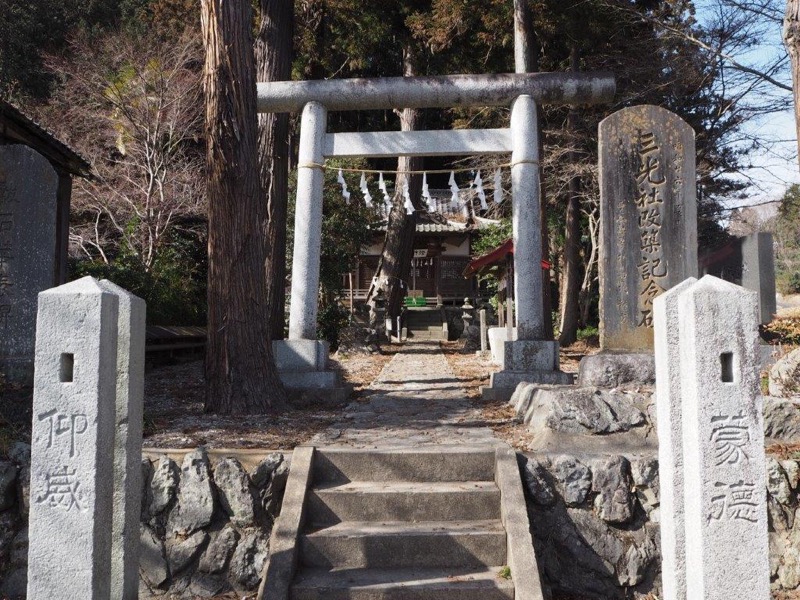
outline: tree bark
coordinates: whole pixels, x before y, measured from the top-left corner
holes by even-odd
[[[242,0],[201,0],[201,18],[206,58],[204,72],[206,118],[208,222],[208,317],[206,359],[206,411],[224,414],[255,414],[284,408],[286,399],[273,358],[267,323],[267,289],[264,275],[269,256],[267,241],[267,206],[260,180],[257,156],[256,92],[250,4]]]
[[[795,114],[796,128],[796,135],[798,139],[798,160],[800,165],[800,0],[787,0],[784,18],[783,29],[783,40],[790,59],[792,75],[792,84]]]
[[[392,209],[389,214],[385,239],[374,282],[368,295],[368,303],[372,301],[379,288],[384,290],[386,301],[386,316],[392,318],[393,330],[396,322],[396,317],[400,315],[401,306],[410,273],[417,216],[416,212],[409,216],[406,211],[403,188],[407,180],[412,203],[418,211],[421,207],[422,176],[418,174],[408,175],[402,171],[420,171],[423,167],[423,157],[399,157],[398,162],[398,172],[395,182],[395,190]],[[400,113],[401,131],[410,131],[422,129],[423,111],[419,109],[403,109]],[[417,75],[412,51],[406,47],[404,51],[404,76],[413,76]]]
[[[258,118],[258,148],[261,185],[266,194],[267,206],[267,243],[269,250],[266,269],[266,274],[269,339],[283,339],[285,324],[286,245],[286,228],[288,197],[289,129],[289,114],[259,113]],[[263,82],[290,80],[293,43],[294,0],[260,0],[261,23],[255,45],[257,80]]]
[[[514,0],[515,54],[515,73],[529,73],[538,72],[539,67],[531,11],[527,0]],[[541,163],[539,166],[542,257],[546,259],[550,256],[549,247],[549,234],[546,216],[546,201],[544,191],[544,171]],[[550,278],[543,278],[542,295],[545,338],[551,341],[553,329]],[[544,135],[539,135],[539,157],[543,156]],[[538,111],[539,131],[542,132],[542,111]]]
[[[566,218],[564,258],[564,275],[562,279],[562,290],[560,306],[561,317],[559,343],[564,346],[570,345],[577,340],[580,312],[580,242],[581,235],[580,224],[580,179],[578,175],[578,154],[574,146],[577,139],[578,115],[577,108],[573,106],[569,111],[567,121],[567,128],[570,134],[571,149],[568,154],[568,164],[573,171],[569,181]],[[577,46],[573,45],[571,52],[571,70],[578,71],[579,57]]]

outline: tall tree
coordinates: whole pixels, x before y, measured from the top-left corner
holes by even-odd
[[[410,272],[417,218],[417,210],[421,209],[422,178],[417,172],[423,168],[423,159],[419,157],[398,157],[393,205],[389,215],[384,243],[376,274],[368,295],[368,302],[372,301],[380,288],[385,292],[387,315],[393,317],[399,315]],[[402,132],[422,129],[423,110],[406,108],[399,111]],[[410,40],[403,53],[403,76],[413,76],[417,74],[413,49]],[[406,185],[415,210],[411,215],[407,212],[404,192]]]
[[[565,231],[564,256],[564,272],[562,282],[560,309],[561,319],[559,330],[559,343],[566,346],[576,342],[580,316],[580,268],[581,227],[580,220],[580,178],[577,166],[579,158],[572,138],[568,155],[568,161],[572,172],[569,179]],[[573,105],[569,110],[567,118],[567,128],[571,136],[577,136],[578,109]],[[579,67],[579,54],[577,45],[573,44],[571,51],[571,71],[577,71]]]
[[[269,339],[283,339],[284,329],[286,262],[286,238],[288,194],[289,134],[289,114],[265,114],[258,114],[258,147],[261,184],[267,195],[267,244],[270,250],[267,265],[268,313]],[[289,80],[291,76],[294,14],[294,0],[260,0],[260,25],[255,47],[255,51],[258,80],[264,82]]]
[[[798,161],[800,161],[800,0],[786,0],[786,7],[783,28],[783,39],[791,61],[792,81],[796,127],[796,135],[798,139]]]
[[[257,154],[256,88],[250,4],[244,0],[202,0],[201,19],[206,56],[204,73],[206,116],[209,272],[208,285],[208,335],[206,357],[206,411],[227,414],[253,414],[284,408],[286,399],[273,359],[268,324],[268,297],[265,275],[269,257],[267,204],[261,183]]]

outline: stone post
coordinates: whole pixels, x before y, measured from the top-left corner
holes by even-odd
[[[30,539],[27,599],[48,600],[59,597],[104,600],[110,599],[112,529],[113,465],[117,376],[118,318],[119,299],[89,277],[40,293],[38,304],[32,431],[29,534]]]
[[[756,232],[742,239],[741,247],[742,259],[742,286],[758,293],[759,313],[759,323],[764,324],[769,324],[777,311],[774,256],[774,245],[773,234],[769,232]]]
[[[303,110],[301,121],[295,224],[289,328],[289,340],[316,340],[323,209],[324,164],[323,145],[327,127],[327,109],[318,102],[309,102]]]
[[[123,600],[134,600],[138,599],[141,498],[142,481],[140,464],[141,460],[143,425],[143,399],[146,321],[146,305],[143,300],[107,280],[101,280],[98,285],[104,290],[117,296],[119,302],[116,395],[116,429],[114,453],[114,482],[111,562],[111,597]]]
[[[758,323],[756,294],[709,275],[683,289],[677,296],[678,336],[679,341],[682,456],[692,458],[683,461],[685,533],[686,598],[767,600],[770,596],[770,578],[763,420],[757,368]],[[674,507],[663,505],[663,513],[669,513]],[[659,352],[657,360],[669,359]],[[667,527],[676,526],[668,521],[661,525]],[[666,300],[666,308],[674,301]],[[671,400],[675,390],[670,388]]]
[[[487,313],[486,309],[482,309],[479,311],[480,329],[480,347],[481,353],[485,353],[487,350]]]
[[[684,513],[683,449],[682,442],[680,347],[678,324],[678,301],[680,294],[696,282],[697,278],[689,278],[656,298],[653,305],[654,313],[654,335],[656,382],[656,403],[659,447],[659,479],[660,483],[662,580],[664,598],[672,600],[686,600],[685,524]]]
[[[517,339],[522,340],[545,340],[542,298],[543,291],[541,261],[541,222],[539,166],[539,139],[537,107],[532,97],[522,95],[515,101],[511,111],[512,153],[512,216],[514,255],[514,287],[516,295]]]

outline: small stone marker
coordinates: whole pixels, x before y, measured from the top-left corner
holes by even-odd
[[[662,580],[664,599],[686,600],[686,584],[684,494],[683,470],[684,466],[681,409],[681,382],[678,301],[681,294],[698,280],[694,278],[689,278],[655,299],[654,304],[656,391],[659,463],[660,499],[662,508],[660,512],[661,532]]]
[[[637,106],[621,110],[602,121],[599,126],[601,239],[600,246],[600,343],[603,350],[641,351],[653,349],[653,301],[658,295],[697,273],[697,252],[694,132],[690,126],[675,114],[656,106]]]
[[[56,236],[58,176],[48,160],[26,145],[0,145],[0,371],[8,380],[30,382],[33,370],[37,301],[37,294],[53,286],[56,275],[56,259],[55,244]]]
[[[678,350],[670,348],[667,357],[663,353],[664,344],[658,343],[656,363],[672,359],[669,371],[674,372],[676,356],[680,358],[679,391],[671,387],[668,396],[674,402],[679,394],[682,410],[681,414],[685,528],[686,599],[727,600],[732,598],[767,600],[770,596],[766,479],[762,408],[758,385],[757,360],[757,294],[709,275],[665,299],[657,317],[669,316],[670,309],[677,305]],[[672,600],[685,597],[666,595],[678,591],[665,584],[665,599]],[[668,528],[676,526],[673,519],[662,522],[662,537]],[[673,508],[662,495],[662,513],[669,513]],[[664,570],[664,582],[675,574]],[[675,379],[671,375],[667,380],[671,386]],[[662,325],[676,327],[676,321]],[[679,539],[674,531],[665,533]]]
[[[756,232],[742,239],[741,251],[742,255],[742,286],[758,293],[759,313],[759,324],[769,324],[777,311],[773,234],[769,232]]]
[[[48,600],[55,598],[108,599],[110,595],[114,437],[115,431],[115,401],[117,381],[117,355],[118,297],[104,289],[91,277],[86,278],[40,293],[37,327],[33,410],[29,532],[30,541],[27,599]]]
[[[146,305],[144,301],[108,280],[101,280],[98,285],[104,290],[117,296],[119,302],[118,327],[116,402],[116,429],[114,453],[114,479],[111,566],[111,597],[123,600],[134,600],[138,599],[141,500],[142,478],[140,467],[143,429],[143,399],[146,315]]]

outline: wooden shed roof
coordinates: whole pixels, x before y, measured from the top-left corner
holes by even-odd
[[[0,99],[0,144],[17,143],[27,145],[41,154],[57,168],[68,172],[73,175],[87,178],[91,176],[91,167],[87,160],[76,151],[63,142],[56,138],[54,134],[25,114],[15,106],[6,101]]]

